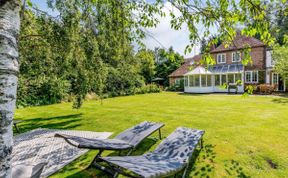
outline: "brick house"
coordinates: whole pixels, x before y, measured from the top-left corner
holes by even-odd
[[[172,73],[169,77],[171,85],[179,82],[182,78],[184,81],[184,91],[190,93],[199,93],[222,92],[228,92],[228,90],[221,87],[224,83],[235,86],[237,81],[242,81],[242,85],[238,85],[238,92],[244,92],[246,85],[256,85],[265,83],[277,85],[277,91],[286,91],[285,83],[279,75],[273,72],[273,61],[271,57],[271,50],[266,47],[263,43],[257,39],[252,37],[248,37],[237,34],[233,42],[229,47],[225,48],[224,43],[209,52],[214,58],[217,64],[206,70],[202,65],[194,66],[195,63],[201,59],[201,55],[197,55],[192,58],[187,60],[182,66]],[[250,53],[253,63],[245,66],[241,63],[241,58],[244,54],[240,51],[248,45],[251,47]]]
[[[170,86],[175,84],[179,84],[181,80],[184,80],[184,74],[190,71],[192,66],[193,66],[198,62],[200,61],[201,57],[201,55],[197,55],[191,58],[186,58],[184,64],[182,65],[176,70],[169,75],[169,82]]]

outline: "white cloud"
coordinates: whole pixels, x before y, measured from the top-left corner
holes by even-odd
[[[190,57],[195,55],[199,53],[199,45],[198,45],[194,48],[190,54],[184,54],[185,48],[189,44],[189,31],[186,24],[182,26],[182,28],[181,29],[177,31],[172,29],[171,28],[170,22],[171,18],[169,15],[169,11],[172,10],[175,15],[179,17],[180,13],[179,10],[173,7],[170,2],[166,2],[164,7],[164,11],[166,14],[166,16],[160,18],[160,22],[157,26],[156,28],[150,28],[146,30],[154,37],[147,36],[144,42],[147,48],[152,49],[156,47],[162,47],[162,45],[167,49],[171,46],[172,46],[174,50],[183,55],[186,57]]]

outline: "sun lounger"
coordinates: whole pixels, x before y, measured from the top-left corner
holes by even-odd
[[[187,128],[179,127],[171,134],[164,140],[160,144],[153,152],[145,154],[141,156],[124,156],[102,157],[98,157],[97,162],[106,162],[108,166],[103,166],[98,163],[98,168],[110,174],[115,177],[120,173],[128,177],[142,177],[146,178],[163,177],[174,175],[180,171],[184,170],[183,177],[185,177],[188,165],[196,146],[200,143],[201,149],[203,143],[202,138],[204,131],[199,130],[195,130]],[[131,171],[128,174],[127,171]]]
[[[16,165],[13,166],[12,171],[12,178],[39,178],[42,172],[44,167],[46,164],[46,162],[39,162],[41,163],[37,163],[29,164],[25,163]]]
[[[113,139],[91,139],[80,137],[62,134],[55,134],[55,137],[61,137],[65,139],[68,143],[79,148],[94,149],[99,150],[99,152],[96,156],[95,159],[105,150],[115,150],[120,152],[123,150],[129,150],[128,154],[127,155],[131,154],[131,153],[135,147],[136,148],[140,142],[158,130],[159,132],[159,137],[161,140],[161,133],[160,129],[165,125],[162,123],[150,122],[144,121],[138,125],[128,129],[118,135]]]

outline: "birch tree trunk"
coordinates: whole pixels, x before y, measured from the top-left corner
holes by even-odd
[[[18,56],[18,44],[17,40],[20,28],[20,19],[19,15],[20,7],[20,0],[0,0],[0,120],[0,177],[7,178],[11,178],[11,156],[13,140],[13,134],[12,125],[14,114],[16,99],[17,82],[19,69]]]

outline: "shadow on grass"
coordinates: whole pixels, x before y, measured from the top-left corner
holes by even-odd
[[[200,96],[215,95],[235,95],[239,96],[243,95],[243,93],[239,93],[238,91],[237,95],[235,92],[229,92],[231,93],[226,92],[222,92],[212,93],[214,92],[210,93],[189,93],[179,92],[178,95],[195,96]]]
[[[239,163],[240,162],[238,162],[234,160],[229,160],[231,161],[226,161],[224,165],[225,165],[225,170],[228,175],[228,177],[232,177],[245,178],[251,178],[251,177],[245,174],[243,170],[243,169]]]
[[[205,94],[201,93],[190,93],[178,92],[178,95],[193,96],[202,96],[207,95],[210,93]]]
[[[280,104],[288,104],[288,98],[286,97],[281,98],[283,97],[279,98],[276,98],[272,100],[272,102]]]
[[[202,149],[196,149],[190,161],[189,167],[188,168],[186,177],[207,177],[205,178],[213,177],[212,175],[214,168],[214,164],[216,156],[216,152],[214,150],[214,146],[210,144],[206,144]],[[178,173],[176,177],[178,178],[182,177],[183,171],[180,173]],[[202,166],[198,166],[197,164],[201,165]]]
[[[112,177],[99,170],[92,167],[93,168],[88,168],[89,165],[97,153],[98,152],[92,151],[96,154],[90,155],[89,154],[89,158],[90,162],[85,166],[86,168],[72,175],[66,177],[72,178],[87,177],[96,177],[107,178]],[[139,145],[132,153],[131,155],[141,155],[145,153],[147,151],[157,142],[157,140],[152,138],[145,138]],[[119,152],[115,151],[114,152],[110,152],[107,156],[118,156],[119,154]],[[71,165],[68,165],[61,170],[61,172],[68,171],[69,171],[69,167],[71,167]],[[122,150],[121,155],[125,155],[129,152],[127,151],[123,151]],[[80,157],[79,159],[76,159],[72,164],[75,162],[80,161],[81,161]],[[85,155],[86,157],[82,158],[82,160],[86,159],[87,159],[87,155]],[[105,150],[104,153],[105,157],[106,156],[105,154]]]
[[[20,123],[18,125],[20,132],[21,133],[22,133],[35,129],[40,128],[59,129],[72,129],[81,125],[80,122],[81,118],[79,117],[83,114],[72,114],[74,115],[69,115],[53,117],[45,118],[36,118],[24,120]]]

